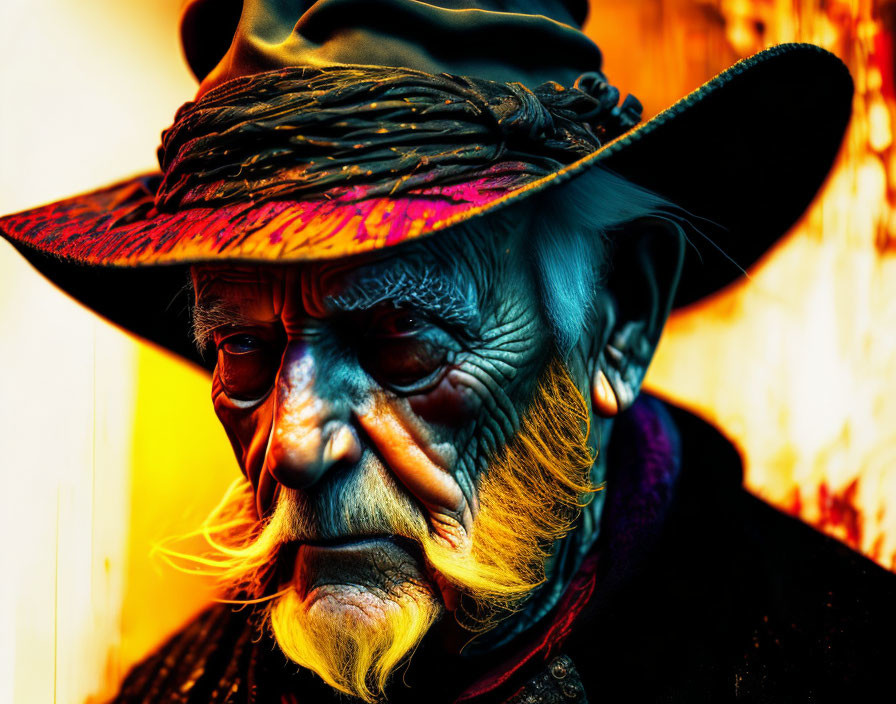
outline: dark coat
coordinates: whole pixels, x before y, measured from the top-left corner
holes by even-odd
[[[680,470],[659,531],[647,541],[634,564],[615,564],[599,546],[585,563],[559,608],[526,638],[485,657],[449,657],[425,642],[390,693],[391,702],[551,703],[568,702],[836,702],[893,701],[892,672],[896,664],[896,577],[838,542],[763,503],[743,490],[740,459],[731,444],[707,423],[677,408],[664,406],[680,435]],[[268,637],[259,638],[250,613],[218,605],[201,615],[130,673],[116,702],[343,702],[313,676],[285,662]],[[610,473],[609,492],[620,481]]]

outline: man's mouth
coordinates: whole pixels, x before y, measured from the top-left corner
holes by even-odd
[[[412,539],[404,536],[381,534],[373,534],[371,535],[360,535],[342,536],[313,540],[304,540],[299,543],[299,548],[306,547],[317,549],[333,550],[350,549],[360,549],[382,547],[385,542],[412,554],[421,554],[420,545]]]
[[[295,581],[301,593],[312,599],[327,595],[341,595],[339,600],[368,601],[360,595],[367,593],[380,599],[399,596],[407,591],[408,584],[419,585],[428,582],[422,550],[418,543],[405,537],[390,535],[356,535],[300,542],[296,556]]]

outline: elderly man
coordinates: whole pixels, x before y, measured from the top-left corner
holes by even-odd
[[[212,369],[212,398],[247,481],[233,487],[203,529],[213,553],[196,557],[168,552],[220,575],[229,601],[204,613],[129,675],[118,698],[123,702],[326,702],[346,695],[367,701],[502,702],[668,701],[845,701],[883,682],[894,653],[893,579],[867,561],[764,506],[741,491],[738,455],[718,433],[697,419],[638,392],[669,311],[717,289],[754,261],[804,210],[830,167],[849,115],[852,86],[842,63],[813,46],[781,46],[746,60],[637,130],[640,106],[605,82],[597,49],[579,30],[585,6],[559,0],[425,4],[408,0],[220,3],[195,0],[186,7],[182,32],[187,56],[201,81],[199,96],[180,110],[159,151],[163,173],[2,219],[2,233],[55,282],[110,318]],[[172,301],[190,277],[192,320]]]

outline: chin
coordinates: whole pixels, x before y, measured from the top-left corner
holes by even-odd
[[[367,537],[350,541],[302,544],[297,553],[293,588],[273,602],[269,613],[274,636],[285,655],[297,663],[314,671],[326,682],[341,691],[371,702],[382,693],[388,678],[426,634],[444,610],[436,588],[428,578],[420,554],[408,542],[388,537]]]

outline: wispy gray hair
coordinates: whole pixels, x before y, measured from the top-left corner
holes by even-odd
[[[544,311],[554,334],[558,350],[565,355],[575,346],[583,332],[598,289],[609,269],[611,257],[611,232],[621,230],[628,224],[643,218],[654,217],[668,221],[670,225],[683,233],[683,211],[671,202],[609,171],[599,168],[593,168],[571,181],[537,197],[529,231]]]

